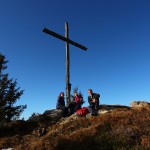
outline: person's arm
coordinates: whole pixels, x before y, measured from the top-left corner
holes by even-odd
[[[99,105],[99,99],[100,95],[96,93],[94,95],[94,102],[97,104],[95,105]]]
[[[60,109],[59,104],[57,101],[56,108],[56,109]]]
[[[56,107],[56,109],[61,109],[60,100],[60,98],[58,96]]]
[[[88,101],[90,105],[94,102],[93,101],[91,97],[89,95],[88,97]]]
[[[100,95],[96,93],[94,93],[93,97],[93,101],[94,103],[98,102]]]

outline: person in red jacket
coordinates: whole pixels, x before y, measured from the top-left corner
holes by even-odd
[[[83,98],[81,94],[79,94],[76,92],[74,92],[74,97],[73,101],[75,102],[75,111],[79,110],[82,106],[82,105],[84,102],[83,103]]]

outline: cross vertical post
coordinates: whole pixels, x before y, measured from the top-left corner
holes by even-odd
[[[71,89],[70,78],[70,56],[69,47],[69,43],[70,42],[66,41],[66,101],[68,106],[70,102],[70,93]],[[69,31],[68,22],[65,22],[65,35],[66,39],[69,39]]]
[[[71,89],[70,78],[70,55],[69,48],[69,44],[71,44],[81,49],[86,51],[87,49],[86,47],[78,43],[73,41],[70,39],[69,38],[69,29],[68,24],[69,23],[65,22],[65,37],[57,33],[46,28],[43,29],[43,32],[53,36],[66,42],[66,102],[68,106],[70,102],[70,93]]]

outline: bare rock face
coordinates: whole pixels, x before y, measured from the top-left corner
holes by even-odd
[[[145,101],[131,101],[130,103],[130,107],[135,108],[148,107],[150,107],[150,103]]]

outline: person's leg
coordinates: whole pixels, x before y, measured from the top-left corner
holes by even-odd
[[[70,115],[74,114],[75,110],[75,105],[72,101],[72,103],[70,103],[68,107],[69,112],[69,116]]]
[[[81,104],[80,103],[76,103],[75,107],[75,111],[76,111],[80,109],[81,109]]]
[[[62,111],[62,113],[63,117],[67,117],[68,115],[68,108],[66,107],[64,107]]]
[[[96,104],[93,104],[91,107],[91,115],[93,116],[97,116],[98,115],[96,107]]]
[[[89,106],[87,108],[90,113],[92,114],[92,108],[93,107]]]

